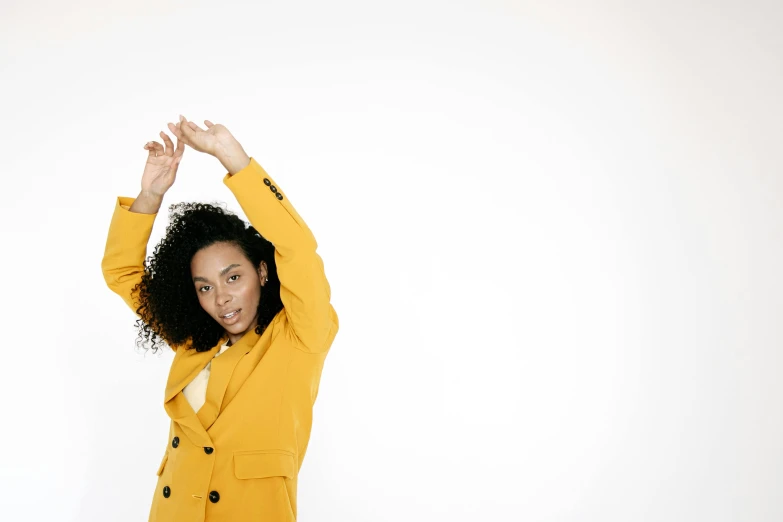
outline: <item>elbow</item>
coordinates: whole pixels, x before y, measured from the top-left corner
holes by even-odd
[[[106,284],[110,289],[116,283],[116,279],[113,274],[111,269],[108,264],[106,258],[104,258],[101,263],[101,273]]]
[[[308,353],[324,353],[329,350],[339,329],[339,321],[333,307],[329,305],[328,310],[322,321],[311,322],[305,326],[298,320],[299,326],[293,326],[293,332],[295,345],[301,350]]]
[[[120,284],[121,271],[115,268],[114,269],[105,257],[101,263],[101,270],[103,278],[106,284],[109,288],[113,290],[119,286]]]

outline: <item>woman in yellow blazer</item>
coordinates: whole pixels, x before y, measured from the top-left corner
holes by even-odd
[[[206,130],[180,116],[180,123],[167,125],[178,141],[176,149],[167,134],[160,132],[165,145],[150,141],[145,147],[149,152],[138,198],[117,198],[101,267],[109,289],[120,295],[138,316],[139,341],[156,349],[166,342],[175,352],[165,391],[164,408],[172,421],[148,520],[162,522],[191,522],[296,521],[297,477],[308,445],[313,410],[325,358],[338,329],[338,318],[330,302],[330,288],[313,234],[273,178],[246,152],[225,126],[205,121]],[[186,145],[217,158],[228,172],[222,179],[235,196],[252,225],[220,207],[203,204],[173,204],[166,234],[145,264],[146,246],[164,195],[173,183]]]

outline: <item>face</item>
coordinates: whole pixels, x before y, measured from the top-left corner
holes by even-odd
[[[267,276],[267,266],[263,261],[259,267],[255,267],[238,246],[232,243],[221,242],[213,244],[198,251],[191,260],[191,274],[197,296],[203,309],[226,330],[232,345],[248,331],[256,327],[257,310],[261,292]]]

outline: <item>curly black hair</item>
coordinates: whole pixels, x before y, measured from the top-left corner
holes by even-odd
[[[134,296],[140,304],[136,324],[138,331],[137,346],[151,347],[154,353],[165,343],[171,346],[185,346],[200,352],[210,350],[218,343],[225,331],[201,306],[191,279],[190,266],[192,258],[199,250],[218,242],[229,242],[238,246],[256,268],[264,260],[267,266],[268,278],[260,297],[258,311],[258,325],[265,328],[283,307],[280,295],[280,282],[277,274],[273,245],[252,227],[236,215],[221,206],[203,203],[180,203],[169,206],[169,223],[164,237],[145,261],[145,272],[139,284],[133,288]]]

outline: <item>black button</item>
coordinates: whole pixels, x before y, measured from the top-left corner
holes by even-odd
[[[271,181],[267,178],[263,178],[265,179],[263,180],[265,185],[269,186],[271,185]]]
[[[169,498],[171,493],[169,486],[164,486],[163,491],[163,495],[165,498]]]
[[[216,503],[219,501],[220,497],[219,493],[217,491],[213,491],[209,493],[209,498],[212,503]]]
[[[213,449],[212,447],[204,447],[204,452],[209,455],[210,454],[212,454],[214,450]]]
[[[175,436],[172,441],[172,446],[173,448],[177,448],[179,444],[179,438]]]
[[[278,200],[283,200],[283,195],[281,193],[277,193],[276,196]]]
[[[273,184],[272,186],[271,184],[270,189],[273,193],[277,193],[277,189]]]
[[[261,334],[262,330],[262,328],[259,324],[259,326],[256,326],[255,331],[256,334]]]

